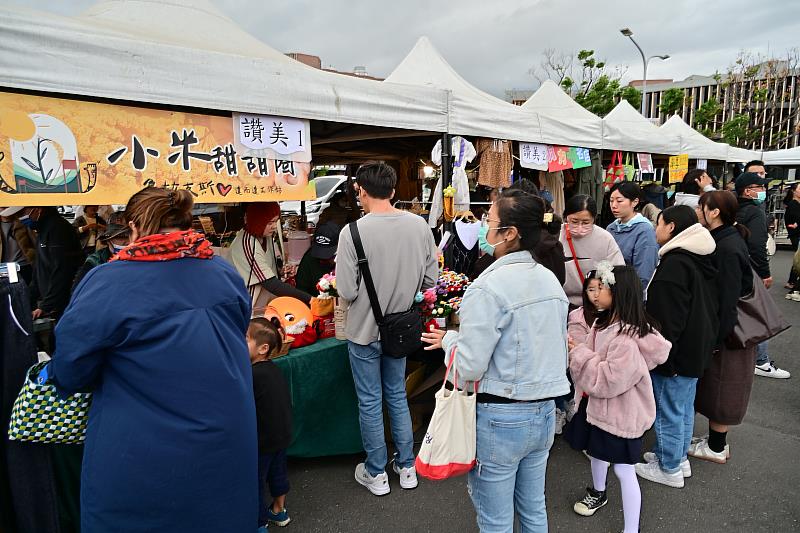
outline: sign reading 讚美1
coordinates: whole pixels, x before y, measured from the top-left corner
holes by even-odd
[[[283,117],[248,114],[206,115],[4,92],[0,91],[0,205],[67,205],[122,204],[142,187],[151,186],[190,191],[198,203],[256,201],[307,200],[315,198],[314,181],[309,181],[311,154],[309,121]]]

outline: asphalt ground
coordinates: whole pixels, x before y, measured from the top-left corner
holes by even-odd
[[[776,281],[771,293],[789,322],[797,325],[770,341],[770,354],[779,366],[793,372],[793,378],[785,380],[756,377],[745,422],[728,433],[732,459],[725,465],[691,459],[693,474],[683,489],[673,489],[641,479],[642,499],[641,531],[722,533],[737,532],[781,532],[800,531],[800,359],[800,302],[786,301],[784,287],[793,255],[780,249],[772,259],[772,269]],[[293,521],[285,528],[271,528],[286,532],[382,532],[453,532],[466,533],[478,531],[472,504],[467,494],[465,477],[436,482],[421,479],[418,489],[410,491],[400,489],[397,476],[390,472],[391,494],[378,498],[354,481],[354,466],[363,460],[362,455],[290,460],[289,471],[292,488],[286,502]],[[589,462],[583,455],[571,449],[557,436],[548,463],[546,496],[550,531],[567,532],[619,532],[624,526],[618,483],[612,471],[608,476],[609,504],[588,518],[575,514],[571,508],[591,482]],[[707,434],[707,421],[699,415],[696,420],[695,435]],[[649,449],[653,439],[652,431],[645,436],[645,448]]]

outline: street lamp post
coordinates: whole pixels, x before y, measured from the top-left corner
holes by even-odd
[[[670,55],[655,55],[647,57],[642,49],[639,45],[633,38],[633,32],[628,28],[624,28],[620,30],[622,35],[629,38],[637,48],[643,60],[643,78],[642,89],[641,114],[646,117],[646,99],[647,77],[647,69],[649,61],[654,58],[658,58],[665,61],[669,59]]]

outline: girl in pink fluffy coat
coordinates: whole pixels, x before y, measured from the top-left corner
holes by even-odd
[[[590,276],[599,280],[599,285],[587,284],[587,294],[599,313],[584,343],[570,338],[569,367],[578,395],[582,397],[579,408],[566,430],[566,439],[574,449],[587,451],[590,456],[593,486],[588,488],[585,497],[574,505],[575,513],[589,517],[607,503],[606,482],[608,468],[612,463],[621,488],[625,528],[624,533],[638,532],[641,506],[641,494],[634,466],[641,456],[643,435],[654,423],[656,408],[649,371],[667,360],[671,346],[656,330],[657,326],[644,310],[641,283],[635,269],[629,266],[613,266],[603,261]]]

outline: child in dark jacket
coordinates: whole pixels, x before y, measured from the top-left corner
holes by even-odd
[[[287,525],[291,520],[285,507],[285,501],[289,488],[286,451],[292,439],[291,401],[288,384],[281,371],[269,358],[280,351],[282,346],[282,337],[279,326],[265,318],[253,318],[247,333],[247,342],[253,369],[253,386],[256,408],[259,462],[259,510],[258,533],[267,533],[269,522],[281,527]],[[270,506],[265,505],[264,492],[267,483],[273,500]]]

